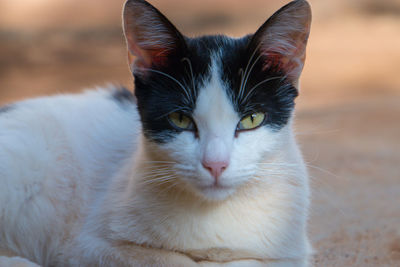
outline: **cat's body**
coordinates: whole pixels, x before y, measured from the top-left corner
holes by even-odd
[[[296,144],[292,128],[293,101],[297,94],[296,83],[302,67],[295,57],[284,64],[265,64],[256,53],[259,48],[251,35],[237,40],[221,36],[198,39],[183,39],[172,27],[156,33],[142,32],[145,24],[153,30],[171,26],[166,19],[144,1],[128,1],[125,10],[125,28],[130,52],[138,58],[131,66],[136,78],[135,97],[127,91],[113,88],[91,91],[78,95],[64,95],[24,101],[4,108],[0,114],[0,250],[26,258],[45,266],[226,266],[305,266],[310,252],[306,231],[309,190],[306,169]],[[305,1],[295,1],[264,26],[268,29],[276,26],[274,20],[285,19],[284,15],[300,8],[307,14],[309,7]],[[133,22],[129,19],[132,12],[146,15]],[[179,53],[170,47],[179,42]],[[0,257],[0,265],[11,259]],[[158,49],[143,49],[148,44]],[[162,51],[162,44],[168,44],[168,49]],[[131,25],[136,35],[129,35]],[[161,20],[144,21],[155,17]]]

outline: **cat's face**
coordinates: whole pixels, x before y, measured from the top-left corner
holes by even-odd
[[[234,193],[238,187],[251,182],[265,157],[272,156],[288,131],[286,127],[294,109],[294,100],[298,93],[296,86],[304,61],[305,47],[308,36],[310,21],[309,5],[304,1],[296,1],[281,9],[262,26],[256,34],[239,39],[234,39],[222,36],[210,36],[198,38],[186,38],[158,11],[146,2],[139,0],[127,1],[124,13],[125,32],[130,53],[131,67],[135,77],[135,92],[137,99],[145,136],[151,145],[150,152],[160,160],[168,162],[168,176],[205,198],[215,200],[223,199]]]

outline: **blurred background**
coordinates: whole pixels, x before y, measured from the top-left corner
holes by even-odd
[[[313,261],[316,266],[400,266],[400,0],[310,0],[314,15],[307,60],[297,105],[296,130],[312,176],[313,202],[310,221],[310,235],[316,251]],[[112,83],[125,86],[133,91],[132,79],[127,66],[126,51],[120,20],[123,0],[22,0],[0,0],[0,105],[34,96],[81,91],[85,88]],[[274,11],[289,1],[277,0],[217,0],[149,0],[157,7],[184,33],[190,36],[218,33],[239,36],[255,31]]]

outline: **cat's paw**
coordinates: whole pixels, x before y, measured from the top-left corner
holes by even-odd
[[[305,259],[300,259],[298,260],[268,260],[264,261],[256,260],[240,260],[229,262],[222,263],[203,261],[199,263],[199,266],[204,267],[307,267],[308,265],[307,260]]]
[[[40,266],[25,259],[20,257],[8,257],[0,256],[0,266],[3,267],[40,267]]]
[[[269,266],[264,262],[263,262],[255,260],[237,260],[239,261],[235,261],[223,263],[212,262],[204,261],[199,263],[199,266],[204,267],[260,267]]]

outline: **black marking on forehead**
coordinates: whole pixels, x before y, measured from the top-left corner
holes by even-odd
[[[180,133],[175,127],[171,126],[168,120],[168,114],[178,111],[191,116],[195,108],[196,101],[200,88],[210,79],[210,73],[211,55],[220,49],[219,44],[221,37],[203,37],[199,38],[187,38],[184,49],[175,52],[170,56],[168,66],[154,67],[145,75],[135,74],[135,92],[138,102],[138,107],[142,122],[145,136],[151,140],[160,143],[165,143],[175,136]]]
[[[267,118],[264,123],[277,130],[281,129],[288,121],[294,108],[294,101],[298,94],[297,90],[288,80],[282,71],[270,68],[264,69],[265,64],[265,60],[255,48],[251,46],[251,35],[244,38],[232,41],[231,47],[222,51],[221,59],[222,69],[222,80],[228,85],[227,90],[236,111],[243,117],[253,112],[263,112],[267,114]]]
[[[258,52],[254,53],[254,48],[249,47],[251,36],[247,36],[240,39],[234,39],[223,36],[206,36],[198,38],[186,39],[185,48],[176,52],[170,57],[168,66],[154,68],[145,75],[135,74],[135,92],[138,102],[138,107],[142,122],[145,136],[149,139],[159,143],[166,143],[181,132],[171,125],[168,120],[168,114],[178,111],[191,116],[195,108],[196,99],[202,87],[210,78],[211,57],[218,54],[221,77],[223,81],[227,86],[227,90],[235,109],[241,116],[245,116],[252,112],[263,112],[267,114],[265,124],[277,130],[281,129],[288,121],[294,108],[294,100],[298,94],[297,89],[285,78],[286,74],[274,69],[263,69],[263,61]],[[247,79],[246,86],[242,86],[246,78],[244,74],[249,74]],[[244,73],[248,64],[248,72]]]

